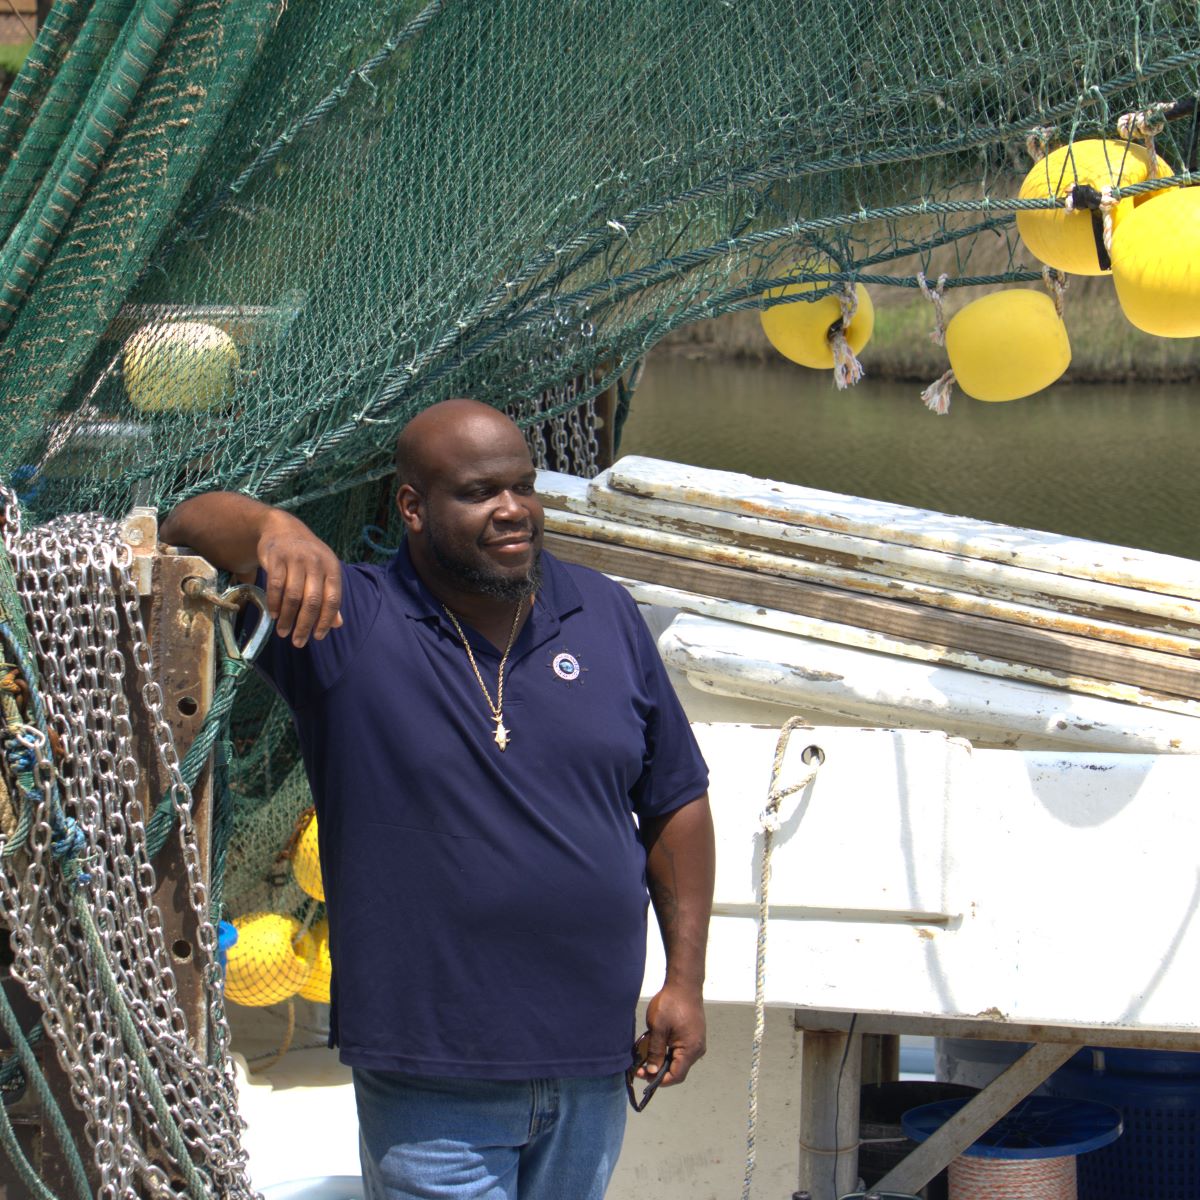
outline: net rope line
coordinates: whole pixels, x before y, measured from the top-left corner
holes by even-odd
[[[674,196],[619,217],[609,217],[599,226],[526,265],[514,278],[506,280],[484,304],[485,309],[508,298],[552,264],[557,267],[556,278],[560,278],[585,265],[612,240],[611,230],[626,238],[647,221],[703,198],[751,184],[781,179],[798,179],[807,175],[857,166],[906,161],[911,153],[879,151],[873,154],[828,159],[799,169],[790,160],[776,170],[760,166],[721,176]],[[317,106],[309,116],[325,115],[348,94],[350,81],[375,67],[392,51],[387,46],[365,64],[352,72],[344,83]],[[424,28],[435,14],[431,5],[394,40],[398,45]],[[923,149],[920,156],[926,158],[963,149],[962,139]],[[263,153],[262,163],[270,161],[290,138],[285,135]],[[979,141],[993,141],[1010,130],[988,130]],[[239,191],[260,165],[257,163],[235,182]],[[942,208],[936,202],[923,206],[923,212],[957,211]],[[563,262],[563,257],[577,250],[582,251],[575,263]],[[1088,102],[1095,102],[1096,96],[1088,95]],[[1032,201],[1035,207],[1043,202]]]
[[[410,405],[389,413],[392,406],[419,375],[425,389],[521,330],[535,326],[558,307],[585,304],[609,294],[613,306],[656,284],[739,250],[794,239],[806,234],[866,222],[930,214],[936,206],[922,204],[887,208],[802,222],[738,239],[738,244],[723,243],[632,272],[607,283],[593,285],[522,315],[507,327],[495,328],[463,348],[460,329],[449,333],[410,362],[386,372],[379,380],[373,398],[338,427],[301,443],[282,459],[269,453],[269,442],[264,438],[247,457],[267,456],[267,465],[275,468],[263,477],[261,465],[236,484],[258,496],[271,495],[276,488],[310,466],[320,450],[327,453],[361,430],[363,424],[389,414],[398,425],[414,410]],[[701,318],[736,311],[737,305],[726,305],[720,295],[685,310],[667,320],[652,319],[658,337]],[[1056,207],[1055,201],[951,201],[935,208],[940,212],[987,212]],[[627,370],[624,360],[610,374],[606,385],[589,390],[591,399]],[[459,355],[421,375],[423,369],[459,344]],[[322,396],[320,404],[335,408],[349,389]],[[1038,272],[1021,273],[1020,279],[1040,279]],[[871,281],[894,284],[892,277],[881,276]],[[1010,280],[1010,275],[993,277],[998,283]],[[745,307],[762,307],[757,297]],[[639,346],[637,358],[650,346]],[[201,484],[186,496],[209,486]],[[766,289],[755,284],[755,295]],[[915,280],[899,286],[917,286]]]
[[[62,174],[48,173],[25,215],[30,230],[25,238],[17,237],[15,248],[6,248],[0,260],[0,333],[6,328],[43,266],[106,152],[186,0],[140,0],[127,42],[121,48],[120,60],[109,74],[103,94],[69,145]]]
[[[1090,98],[1089,96],[1088,98]]]
[[[765,988],[766,980],[771,859],[774,837],[781,827],[780,806],[787,797],[803,792],[812,785],[824,760],[824,753],[818,745],[806,746],[802,756],[805,766],[795,783],[780,788],[779,781],[792,732],[808,725],[803,717],[792,716],[782,726],[775,748],[767,802],[759,818],[762,835],[756,941],[754,1023],[748,1091],[748,1109],[745,1166],[741,1198],[749,1200],[757,1161],[758,1098],[765,1027]]]
[[[716,301],[710,300],[703,306],[701,311],[698,311],[698,316],[711,316],[716,311],[731,311],[732,305],[722,305],[720,300]],[[654,326],[654,331],[659,333],[666,328],[670,328],[675,324],[683,323],[678,320],[674,320],[674,322],[666,323],[660,322]],[[304,464],[311,463],[315,455],[311,447],[305,450],[304,459]],[[377,415],[375,419],[362,413],[362,420],[366,421],[375,420],[379,420]],[[630,295],[635,294],[642,285],[639,280],[637,286],[631,289]],[[688,314],[689,318],[693,318],[697,316],[696,310],[690,310]],[[1014,278],[1015,276],[1008,274],[997,278]],[[637,347],[635,352],[629,352],[635,354],[645,347]],[[488,343],[481,349],[488,350]],[[929,206],[927,203],[924,210],[929,211]],[[295,475],[294,469],[289,475]],[[1021,275],[1020,278],[1025,278],[1029,276]],[[889,280],[885,280],[882,282],[894,282]],[[400,389],[403,392],[403,382]],[[284,481],[289,477],[286,474]],[[436,376],[433,381],[436,382]]]
[[[558,309],[594,303],[607,296],[607,307],[614,307],[648,288],[742,250],[800,239],[806,235],[866,223],[949,213],[1004,213],[1069,207],[1066,199],[1051,197],[1045,199],[924,202],[912,205],[897,205],[805,221],[745,236],[654,263],[605,282],[593,284],[528,311],[506,325],[483,331],[477,340],[462,347],[463,329],[448,331],[439,341],[403,365],[388,370],[378,379],[372,398],[340,426],[300,443],[284,457],[271,454],[269,438],[249,448],[246,456],[275,469],[261,478],[262,464],[235,485],[265,497],[314,462],[319,450],[326,455],[368,423],[389,415],[397,428],[415,409],[408,405],[390,411],[408,385],[420,378],[425,389],[524,329],[533,328]],[[760,305],[759,294],[781,283],[778,279],[750,285],[755,299],[742,304],[727,302],[721,294],[657,323],[659,336],[697,320]],[[1200,180],[1200,176],[1190,172],[1110,191],[1110,201],[1170,186],[1185,186]],[[885,286],[920,287],[916,277],[902,278],[845,272],[826,274],[828,281],[855,281]],[[1040,271],[1021,271],[947,281],[947,287],[1039,280]],[[321,394],[312,405],[335,409],[353,389],[353,378],[336,392]],[[783,297],[779,303],[810,302],[838,289],[797,298]],[[459,354],[422,374],[425,368],[444,356],[453,345],[459,347]],[[180,499],[210,488],[207,482],[181,494]],[[625,372],[626,364],[610,373],[614,379]],[[638,357],[649,347],[640,347]]]

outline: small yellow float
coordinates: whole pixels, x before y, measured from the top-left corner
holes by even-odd
[[[1138,329],[1157,336],[1175,338],[1200,337],[1200,188],[1190,187],[1159,192],[1153,204],[1140,207],[1120,225],[1113,239],[1112,256],[1115,291],[1125,316]]]
[[[760,314],[763,329],[772,346],[785,357],[803,366],[815,369],[829,369],[838,365],[831,335],[840,331],[853,354],[857,355],[869,341],[874,328],[874,312],[870,297],[864,285],[855,284],[856,309],[844,327],[842,305],[836,291],[811,302],[799,301],[763,309]],[[835,286],[826,281],[810,281],[793,284],[766,291],[765,298],[770,300],[822,290]],[[812,260],[793,268],[792,274],[810,273],[829,274],[837,270],[830,262]]]
[[[274,1004],[295,995],[306,982],[314,964],[296,953],[294,944],[301,931],[300,923],[287,915],[261,912],[246,915],[232,921],[238,935],[237,940],[228,950],[225,977],[225,995],[228,1000],[241,1005],[259,1007]]]
[[[1065,372],[1072,356],[1066,329],[1050,297],[1042,292],[1024,289],[1009,289],[985,295],[965,306],[950,320],[945,331],[945,345],[956,382],[963,392],[979,401],[1010,401],[1033,394],[1054,383]]]
[[[1065,197],[1074,186],[1087,186],[1101,193],[1105,187],[1128,187],[1151,179],[1149,153],[1143,145],[1123,141],[1091,139],[1060,147],[1038,162],[1025,177],[1019,193],[1020,199],[1042,199],[1050,196]],[[1017,211],[1016,222],[1022,241],[1033,256],[1053,268],[1077,275],[1107,275],[1097,246],[1092,210],[1080,208],[1069,210],[1060,208]],[[1111,218],[1114,231],[1144,200],[1162,197],[1158,190],[1119,200],[1112,207]],[[1172,168],[1158,156],[1154,179],[1174,174]]]
[[[325,898],[318,846],[318,830],[315,812],[310,809],[301,817],[291,854],[292,870],[297,883],[309,896],[323,902]]]
[[[329,931],[327,919],[315,923],[296,943],[296,953],[310,963],[311,969],[307,979],[298,992],[301,997],[314,1002],[330,1004],[331,963],[329,948]]]
[[[161,322],[142,326],[125,343],[123,349],[123,373],[126,391],[131,403],[142,412],[209,409],[224,403],[233,392],[240,357],[232,338],[220,328],[200,322]]]

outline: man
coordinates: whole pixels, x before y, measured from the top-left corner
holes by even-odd
[[[354,1072],[364,1176],[371,1200],[601,1200],[621,1146],[636,999],[643,976],[647,886],[667,949],[667,979],[648,1007],[643,1079],[679,1084],[706,1047],[701,991],[715,857],[705,767],[644,623],[625,590],[595,572],[559,562],[541,551],[543,516],[525,440],[513,422],[485,404],[456,398],[414,416],[397,442],[398,508],[408,536],[388,566],[345,565],[296,518],[240,495],[214,492],[182,503],[162,525],[162,536],[247,579],[259,573],[278,632],[259,663],[292,709],[316,803],[333,964],[331,1039]]]

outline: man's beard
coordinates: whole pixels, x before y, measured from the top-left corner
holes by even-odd
[[[434,527],[427,524],[428,543],[435,562],[468,591],[506,601],[521,600],[537,591],[542,580],[541,548],[534,546],[533,561],[524,576],[509,576],[488,570],[455,556],[446,549]]]

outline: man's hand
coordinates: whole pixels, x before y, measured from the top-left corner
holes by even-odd
[[[651,1000],[647,1009],[647,1024],[650,1034],[647,1061],[637,1072],[639,1077],[652,1078],[661,1070],[668,1045],[672,1052],[671,1064],[662,1081],[664,1087],[683,1082],[693,1064],[703,1056],[706,1050],[706,1021],[701,996],[698,990],[668,983]]]
[[[319,640],[331,629],[341,625],[341,566],[334,552],[296,517],[238,493],[209,492],[184,501],[161,522],[159,537],[170,545],[190,547],[214,565],[243,581],[253,580],[259,567],[267,574],[266,606],[281,636],[290,636],[294,645],[301,648],[311,636]]]
[[[309,637],[322,640],[330,629],[341,626],[341,564],[332,550],[297,519],[279,510],[272,510],[264,521],[257,548],[257,561],[267,576],[266,603],[280,636],[290,636],[295,647],[304,647]]]

